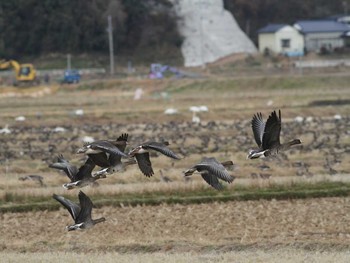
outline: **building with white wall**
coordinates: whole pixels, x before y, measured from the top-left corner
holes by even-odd
[[[280,54],[288,56],[302,56],[304,53],[304,38],[302,34],[295,28],[289,25],[285,24],[270,24],[258,30],[259,51],[264,54]]]

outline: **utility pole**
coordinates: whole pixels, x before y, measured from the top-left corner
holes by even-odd
[[[109,39],[109,43],[110,59],[110,74],[113,75],[114,75],[114,56],[113,39],[113,33],[112,22],[112,18],[110,14],[108,17],[108,26],[107,30]]]
[[[206,64],[204,60],[204,49],[203,28],[203,24],[204,16],[202,10],[203,12],[203,3],[197,3],[197,7],[198,7],[200,11],[199,12],[199,23],[200,41],[200,52],[202,67],[204,69],[206,68]]]
[[[344,1],[342,2],[344,10],[344,15],[348,15],[348,8],[347,1]]]
[[[71,68],[71,54],[67,54],[67,70],[70,70]]]

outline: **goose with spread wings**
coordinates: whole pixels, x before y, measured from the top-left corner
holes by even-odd
[[[60,155],[57,162],[49,165],[50,168],[54,168],[59,170],[63,170],[71,181],[70,183],[63,184],[63,187],[69,190],[78,187],[83,187],[92,184],[97,180],[101,178],[106,178],[107,169],[103,169],[99,171],[92,174],[92,172],[95,167],[95,164],[89,157],[86,161],[79,169],[68,161],[61,155]]]
[[[154,174],[154,173],[150,159],[150,151],[154,151],[159,152],[168,157],[175,159],[182,159],[178,156],[171,150],[167,147],[170,144],[167,142],[158,142],[150,141],[142,144],[136,147],[129,152],[129,156],[131,157],[135,157],[138,165],[141,171],[145,176],[150,177]]]
[[[66,227],[68,231],[78,230],[90,228],[96,224],[107,220],[103,217],[98,219],[92,219],[91,215],[92,211],[93,204],[89,197],[80,190],[79,195],[79,204],[74,203],[70,200],[58,195],[53,194],[53,198],[59,202],[68,210],[72,217],[75,223]]]
[[[259,149],[250,150],[247,158],[251,159],[262,158],[277,155],[279,151],[284,151],[290,148],[291,146],[301,144],[301,139],[295,139],[286,143],[282,144],[280,143],[281,121],[281,112],[279,109],[278,117],[276,111],[273,111],[269,116],[265,124],[263,120],[262,115],[260,112],[254,115],[251,122],[254,138],[259,148]]]
[[[80,154],[92,155],[93,154],[102,154],[100,153],[106,154],[106,153],[118,156],[127,158],[129,156],[120,149],[125,149],[125,147],[127,143],[127,137],[126,135],[126,140],[123,138],[118,140],[118,139],[114,141],[110,140],[99,140],[89,143],[86,144],[82,147],[77,150],[77,153]],[[108,161],[104,160],[106,162],[97,165],[101,166],[108,165]],[[101,159],[100,159],[101,163],[103,160]]]
[[[232,183],[235,178],[234,176],[230,175],[226,168],[226,167],[233,166],[233,162],[231,161],[222,162],[222,163],[218,162],[215,158],[211,157],[210,158],[204,157],[200,162],[189,169],[183,172],[185,176],[190,176],[196,172],[196,171],[200,173],[203,179],[210,185],[214,188],[218,190],[222,190],[224,186],[220,183],[219,179],[220,179],[229,183]]]
[[[124,171],[127,166],[132,164],[136,164],[135,160],[130,158],[124,162],[121,161],[121,157],[125,155],[123,155],[117,154],[113,152],[101,151],[102,152],[94,153],[89,153],[87,154],[97,166],[99,166],[103,168],[107,168],[108,173],[112,173],[116,171]],[[107,141],[112,144],[119,149],[120,152],[124,153],[126,147],[128,143],[128,135],[129,134],[125,133],[120,136],[114,141]]]

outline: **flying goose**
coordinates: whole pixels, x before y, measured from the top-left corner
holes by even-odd
[[[129,156],[131,157],[135,157],[137,161],[139,167],[141,171],[145,176],[150,177],[154,174],[154,173],[150,159],[149,152],[152,150],[162,153],[162,154],[174,159],[181,159],[176,154],[167,147],[170,144],[167,142],[158,142],[150,141],[142,144],[136,147],[129,152]]]
[[[90,228],[96,224],[107,220],[103,217],[98,219],[92,219],[91,216],[92,208],[93,204],[89,197],[80,190],[79,195],[79,205],[61,196],[53,194],[53,198],[62,204],[69,212],[74,220],[75,224],[67,226],[65,227],[68,231],[85,229]]]
[[[197,171],[201,174],[202,178],[210,185],[214,188],[218,190],[222,190],[223,188],[222,184],[219,181],[219,179],[223,180],[229,183],[230,183],[236,178],[229,174],[225,167],[232,166],[233,162],[232,161],[228,161],[221,163],[218,162],[215,158],[211,157],[210,158],[204,157],[200,162],[189,169],[183,172],[185,176],[190,176]]]
[[[67,176],[71,179],[75,175],[78,173],[78,168],[70,163],[69,161],[64,158],[62,154],[61,154],[57,156],[57,162],[50,164],[49,167],[52,168],[64,171]]]
[[[98,140],[93,142],[85,144],[83,147],[78,149],[77,153],[79,154],[83,153],[88,155],[92,154],[96,154],[105,153],[112,154],[123,157],[127,157],[129,156],[119,149],[119,147],[120,147],[125,149],[126,141],[126,140],[119,140],[114,141],[108,140]]]
[[[134,159],[130,159],[124,162],[121,161],[121,155],[119,154],[103,152],[99,152],[101,153],[89,154],[88,155],[96,165],[101,167],[104,168],[108,168],[108,172],[111,173],[117,171],[121,171],[125,170],[125,167],[132,164],[136,164],[136,161]],[[127,144],[128,144],[127,139],[128,141],[128,134],[126,133],[118,137],[116,141],[107,141],[109,142],[115,146],[122,152],[124,152]]]
[[[43,179],[44,179],[42,176],[38,175],[26,175],[28,176],[19,177],[18,179],[22,181],[30,180],[35,181],[37,181],[40,185],[40,186],[44,187],[46,185],[43,183]]]
[[[166,182],[164,183],[169,183],[173,181],[168,177],[163,174],[163,170],[161,169],[159,170],[160,174],[161,181]]]
[[[103,169],[99,171],[92,174],[92,170],[95,168],[95,164],[89,157],[86,161],[79,169],[73,165],[72,165],[60,155],[57,163],[50,164],[49,167],[65,171],[67,176],[70,178],[71,182],[69,183],[63,184],[63,187],[70,190],[76,187],[83,187],[89,185],[93,183],[97,180],[101,178],[106,178],[107,169]]]
[[[279,115],[278,117],[276,111],[272,111],[265,124],[261,113],[258,113],[253,116],[251,124],[255,140],[260,149],[256,150],[250,150],[247,158],[251,159],[262,158],[269,156],[277,155],[281,151],[287,150],[294,145],[301,144],[301,139],[295,139],[286,143],[282,144],[280,142],[281,120],[281,112],[279,109]]]

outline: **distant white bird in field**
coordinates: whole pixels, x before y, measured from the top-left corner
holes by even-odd
[[[342,116],[338,114],[336,114],[335,116],[334,114],[334,119],[337,120],[341,120],[342,118]]]
[[[53,131],[54,132],[64,132],[67,130],[63,127],[58,126],[54,128]]]
[[[193,112],[192,121],[194,123],[200,123],[201,121],[199,116],[197,116],[196,112]]]
[[[12,131],[8,128],[8,124],[6,124],[4,128],[0,129],[0,134],[10,134],[11,132]]]
[[[201,105],[203,106],[199,106],[199,111],[202,112],[208,112],[208,107],[205,105]]]
[[[23,116],[19,116],[15,118],[15,121],[25,121],[26,119],[27,118]]]
[[[295,117],[294,121],[300,123],[304,121],[304,118],[300,116],[296,116],[298,117]]]
[[[164,114],[169,115],[173,115],[178,113],[178,110],[174,108],[169,108],[165,110],[164,113]]]
[[[201,121],[200,117],[197,114],[197,113],[202,112],[206,112],[208,111],[208,107],[204,105],[200,106],[192,106],[188,109],[193,113],[192,116],[192,122],[195,123],[200,123]]]
[[[313,121],[313,117],[309,116],[306,118],[306,122],[312,122]]]
[[[85,143],[90,143],[94,142],[94,138],[90,136],[85,136],[80,139]]]
[[[78,109],[74,111],[74,114],[78,116],[83,116],[84,114],[84,110],[82,109]]]
[[[192,112],[200,112],[200,108],[196,106],[192,106],[188,109]]]
[[[266,105],[268,106],[272,106],[273,105],[273,101],[272,100],[268,100],[270,101],[267,101]]]

